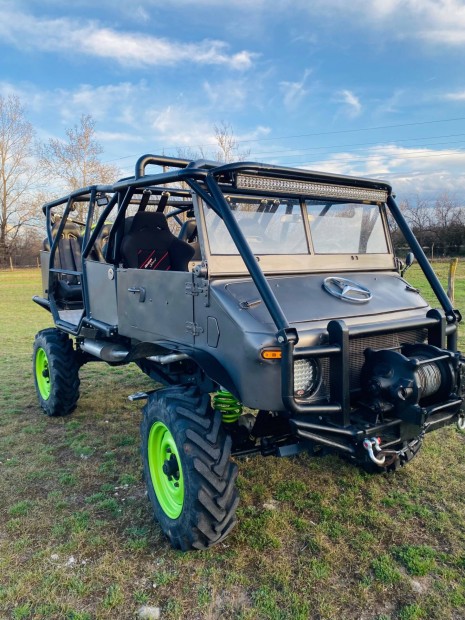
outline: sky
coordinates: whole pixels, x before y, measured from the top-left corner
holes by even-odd
[[[82,114],[91,114],[96,122],[97,137],[104,150],[102,159],[120,167],[122,175],[132,174],[134,163],[144,152],[177,156],[180,149],[209,151],[214,143],[214,126],[225,122],[232,127],[240,149],[250,160],[388,180],[400,200],[411,199],[418,195],[432,200],[445,193],[461,202],[465,187],[465,0],[317,0],[119,0],[0,0],[0,95],[16,94],[20,97],[41,141],[65,137],[65,129],[77,124]]]

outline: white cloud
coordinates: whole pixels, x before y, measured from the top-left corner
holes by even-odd
[[[283,99],[285,107],[289,109],[296,108],[309,92],[305,86],[306,82],[312,71],[308,69],[306,69],[300,81],[290,82],[292,81],[283,81],[279,84],[281,92],[283,93]]]
[[[326,18],[333,24],[342,22],[345,26],[349,20],[364,28],[376,28],[391,40],[399,38],[416,38],[432,44],[443,46],[465,46],[465,5],[463,0],[353,0],[313,0],[292,0],[292,12],[300,11],[305,14],[317,15],[318,19]],[[270,3],[265,0],[228,0],[228,18],[238,25],[241,18],[243,30],[248,30],[251,21],[256,28],[265,23],[270,13],[269,9]],[[224,10],[226,0],[144,0],[143,9],[190,9],[194,8],[199,11]],[[276,17],[289,12],[290,0],[273,0],[273,13]],[[113,12],[127,13],[127,9],[112,0],[100,0],[99,6]],[[62,0],[24,0],[24,4],[35,4],[43,11],[44,3],[61,9],[63,5]],[[312,19],[310,30],[303,19],[300,35],[305,36],[309,30],[314,33],[315,27]],[[92,0],[76,0],[75,4],[84,7],[94,7]],[[21,0],[14,0],[18,5]]]
[[[78,120],[80,115],[84,113],[91,114],[96,121],[120,122],[126,125],[134,125],[137,120],[137,102],[150,97],[151,92],[146,82],[143,80],[137,83],[125,82],[96,86],[85,84],[80,84],[73,90],[58,88],[51,90],[43,90],[28,82],[19,83],[14,85],[8,82],[0,82],[0,95],[16,94],[23,101],[27,110],[44,117],[51,115],[55,123],[73,124]]]
[[[293,0],[292,11],[301,11],[315,15],[326,17],[333,22],[346,22],[350,19],[360,25],[369,24],[380,29],[392,39],[398,37],[419,38],[425,41],[439,45],[461,46],[465,45],[465,3],[461,0],[353,0],[349,3],[345,0]],[[262,13],[268,9],[268,4],[263,0],[229,0],[228,8],[253,14]],[[164,5],[193,5],[207,7],[224,7],[224,0],[163,0]],[[275,14],[289,10],[289,0],[274,0],[273,7]],[[162,0],[147,0],[148,4],[160,6]],[[305,24],[304,22],[301,35],[305,35]]]
[[[300,166],[307,169],[318,170],[339,174],[379,178],[383,179],[391,183],[399,199],[415,194],[434,197],[445,191],[464,194],[465,190],[465,150],[437,150],[425,148],[408,148],[391,144],[384,144],[368,148],[363,154],[359,154],[348,152],[337,153],[325,159],[309,162]]]
[[[143,137],[137,134],[125,132],[98,131],[97,131],[95,133],[96,138],[100,142],[133,142],[140,143],[144,141]]]
[[[359,116],[362,110],[362,106],[359,99],[352,91],[346,89],[339,92],[337,100],[344,104],[345,109],[348,115],[352,118]]]
[[[41,90],[29,83],[23,83],[18,86],[5,82],[0,82],[0,95],[14,94],[19,96],[38,119],[36,126],[41,140],[62,137],[64,128],[78,123],[82,113],[90,114],[97,122],[97,139],[105,144],[106,159],[135,159],[143,152],[163,152],[177,156],[177,148],[189,149],[194,152],[202,148],[206,154],[214,151],[217,145],[214,133],[214,126],[226,118],[218,106],[195,106],[182,103],[154,107],[153,102],[156,98],[153,90],[145,80],[136,83],[124,82],[93,87],[87,84],[81,84],[74,90],[59,89]],[[241,151],[248,149],[248,142],[265,137],[270,133],[270,128],[263,125],[258,125],[249,131],[233,134]],[[44,119],[49,119],[45,126]]]
[[[236,139],[238,143],[242,143],[253,142],[262,139],[267,136],[271,133],[271,128],[266,126],[259,125],[251,131],[236,135]]]
[[[449,100],[456,101],[465,101],[465,91],[461,91],[459,92],[446,94],[444,98]]]
[[[217,146],[214,129],[214,123],[220,124],[220,119],[212,118],[211,113],[200,108],[196,109],[190,107],[170,105],[160,109],[153,109],[147,112],[147,123],[151,131],[151,140],[156,144],[158,149],[171,150],[178,148],[186,148],[194,151],[201,149],[208,155],[208,151],[214,151]],[[234,137],[240,149],[248,147],[247,142],[261,138],[269,134],[270,128],[260,125],[248,132],[240,134],[235,133]]]
[[[351,18],[359,23],[368,22],[394,37],[410,38],[419,38],[425,41],[439,45],[461,46],[465,44],[465,6],[462,0],[382,0],[374,2],[370,0],[354,0],[349,4],[344,0],[313,0],[311,5],[304,0],[300,0],[301,8],[309,7],[310,11],[318,11],[327,15],[343,15],[345,19]]]
[[[147,22],[151,19],[149,14],[143,6],[139,5],[134,12],[134,18],[138,21]]]
[[[4,41],[23,49],[34,49],[49,52],[70,52],[111,59],[123,65],[138,66],[174,65],[184,61],[208,65],[223,65],[238,70],[245,70],[252,66],[255,54],[245,50],[230,54],[228,44],[218,40],[204,40],[194,43],[181,42],[165,38],[150,36],[134,32],[124,32],[101,26],[98,22],[75,20],[64,18],[49,19],[35,17],[29,14],[3,10],[0,22],[0,36]]]
[[[225,108],[229,110],[242,108],[247,101],[248,91],[248,86],[241,81],[233,79],[213,83],[207,80],[203,84],[203,88],[211,104],[218,108]]]
[[[405,100],[410,101],[412,100],[409,98],[404,96],[404,90],[398,89],[391,96],[384,99],[382,101],[374,110],[374,115],[383,117],[387,114],[394,114],[399,112],[401,108],[405,105]]]
[[[12,84],[11,82],[1,81],[0,84],[0,95],[5,96],[13,95],[20,98],[27,112],[31,110],[36,112],[41,110],[46,102],[46,93],[30,83],[24,83]]]

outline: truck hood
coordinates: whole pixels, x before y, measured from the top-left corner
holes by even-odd
[[[427,308],[428,305],[418,292],[396,273],[365,272],[348,274],[334,273],[266,277],[290,325],[296,325],[315,321],[373,316],[396,312]],[[271,324],[272,320],[252,280],[248,278],[234,281],[223,280],[212,283],[216,293],[221,297],[225,295],[230,300],[226,305],[230,307],[233,299],[241,311],[249,313],[258,323]],[[333,296],[323,286],[324,280],[329,277],[346,278],[369,290],[372,296],[370,300],[362,303],[356,303]]]

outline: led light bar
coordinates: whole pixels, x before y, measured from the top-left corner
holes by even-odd
[[[383,190],[337,185],[325,184],[314,182],[257,176],[238,174],[236,181],[237,188],[244,189],[260,190],[271,192],[288,193],[342,199],[351,199],[376,202],[385,202],[387,199],[387,191]]]

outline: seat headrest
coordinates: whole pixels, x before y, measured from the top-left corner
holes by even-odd
[[[169,230],[168,224],[163,213],[148,211],[138,211],[135,215],[130,228],[130,234],[145,229],[152,231]]]
[[[68,239],[71,238],[79,239],[84,229],[83,227],[73,222],[67,220],[64,226],[62,233],[62,238]],[[52,237],[55,237],[59,226],[61,222],[61,218],[55,222],[52,227]]]
[[[190,220],[186,220],[182,225],[179,233],[178,238],[184,241],[191,242],[197,237],[197,224],[196,220],[192,219]]]

